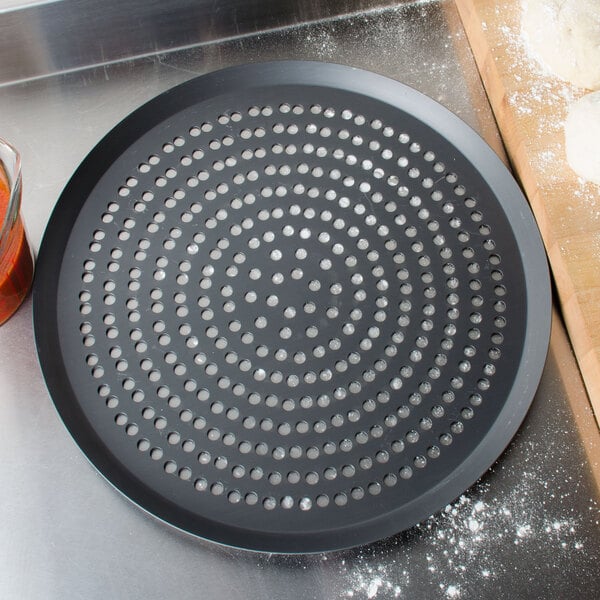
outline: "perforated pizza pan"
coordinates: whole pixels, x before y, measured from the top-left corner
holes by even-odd
[[[542,373],[549,337],[551,295],[545,254],[528,205],[508,171],[484,142],[453,114],[413,89],[375,74],[343,66],[308,62],[276,62],[235,67],[196,78],[153,99],[116,126],[85,159],[66,187],[49,222],[40,253],[34,292],[34,321],[39,357],[50,393],[67,428],[88,458],[112,484],[145,510],[176,527],[222,544],[274,552],[308,552],[338,549],[377,540],[414,525],[457,497],[497,459],[524,418]]]

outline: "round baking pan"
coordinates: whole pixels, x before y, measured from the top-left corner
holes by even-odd
[[[103,139],[77,169],[55,207],[41,246],[34,290],[35,336],[44,377],[62,420],[87,457],[114,486],[142,508],[177,528],[219,543],[268,552],[316,552],[343,548],[375,541],[416,524],[460,495],[497,460],[523,420],[539,382],[549,341],[551,295],[545,253],[532,214],[517,184],[490,148],[456,116],[421,93],[385,77],[345,66],[308,62],[275,62],[240,66],[204,75],[163,93],[128,116]]]

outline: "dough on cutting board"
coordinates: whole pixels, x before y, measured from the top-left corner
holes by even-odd
[[[567,159],[573,170],[581,177],[600,185],[600,150],[599,146],[600,134],[600,90],[586,95],[570,105],[568,114],[565,124],[565,139]]]
[[[528,39],[531,50],[554,74],[578,86],[594,90],[600,88],[600,0],[522,0],[523,5],[522,22],[523,35]]]

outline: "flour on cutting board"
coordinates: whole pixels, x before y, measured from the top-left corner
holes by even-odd
[[[539,138],[546,140],[546,147],[538,149],[534,143],[529,147],[531,164],[543,175],[542,180],[550,184],[564,180],[564,169],[568,169],[564,147],[564,127],[568,106],[581,96],[582,91],[570,84],[555,78],[532,49],[526,34],[521,29],[520,22],[511,25],[503,25],[498,28],[497,45],[495,49],[496,56],[504,54],[508,57],[511,66],[507,74],[520,84],[519,89],[508,94],[507,101],[521,120],[533,119]],[[578,177],[572,193],[580,201],[584,200],[595,207],[598,199],[597,187]],[[496,15],[507,14],[514,5],[514,0],[510,3],[500,3],[495,7]],[[596,210],[590,213],[590,218],[600,218],[600,211]],[[489,30],[488,23],[482,23],[483,30]]]

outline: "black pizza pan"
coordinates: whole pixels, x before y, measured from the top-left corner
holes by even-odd
[[[549,341],[551,298],[548,269],[541,239],[527,202],[508,170],[476,133],[440,104],[399,82],[356,68],[323,63],[288,61],[239,66],[203,75],[165,92],[126,117],[88,154],[63,191],[47,226],[39,256],[33,294],[35,335],[40,362],[51,397],[70,434],[97,470],[134,503],[170,525],[209,540],[246,549],[285,553],[328,551],[372,542],[413,526],[459,496],[494,463],[517,431],[532,401],[542,373]]]

